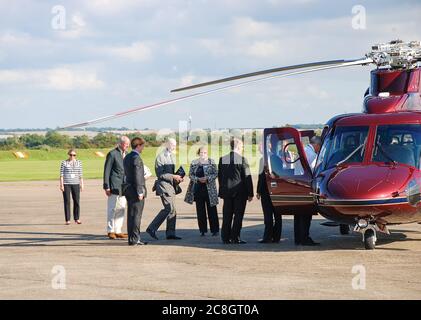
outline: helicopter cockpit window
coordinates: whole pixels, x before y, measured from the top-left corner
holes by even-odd
[[[347,126],[339,127],[341,126],[335,128],[334,132],[329,135],[325,140],[322,147],[321,152],[323,156],[322,160],[325,162],[324,168],[326,169],[345,163],[362,163],[364,156],[367,136],[369,130],[369,126]]]
[[[288,176],[301,175],[305,172],[301,172],[297,174],[295,169],[297,164],[300,160],[298,155],[297,148],[293,138],[284,137],[280,137],[275,134],[269,134],[266,138],[267,154],[269,173],[276,177]]]
[[[402,124],[398,125],[390,125],[378,126],[375,141],[375,146],[373,154],[373,161],[389,163],[400,163],[415,167],[420,168],[421,138],[421,125],[415,124]]]

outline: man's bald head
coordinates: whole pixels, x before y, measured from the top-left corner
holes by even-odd
[[[118,143],[121,150],[125,152],[129,147],[130,143],[130,139],[126,136],[121,136]]]
[[[321,137],[319,136],[314,136],[310,139],[310,143],[313,147],[316,153],[318,153],[320,151],[321,145]]]
[[[166,140],[166,145],[167,149],[171,152],[175,151],[177,143],[175,139],[173,138],[169,138],[167,139]]]

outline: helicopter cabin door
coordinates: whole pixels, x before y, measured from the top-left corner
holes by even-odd
[[[293,128],[287,127],[285,128],[270,128],[264,130],[264,168],[268,190],[273,204],[277,211],[283,214],[294,214],[309,213],[314,214],[316,211],[311,191],[312,172],[306,158],[305,148],[315,134],[313,130],[299,131]]]

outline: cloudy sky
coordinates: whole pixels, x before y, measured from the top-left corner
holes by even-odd
[[[202,81],[286,65],[323,60],[361,58],[373,44],[398,38],[405,40],[421,40],[421,1],[417,0],[380,1],[340,1],[302,0],[295,1],[277,0],[90,0],[54,1],[0,0],[0,128],[32,128],[55,127],[100,117],[142,105],[184,95],[169,93],[170,89]],[[268,127],[290,123],[323,123],[337,113],[361,111],[363,91],[368,87],[370,67],[354,67],[273,80],[190,100],[103,123],[97,126],[124,126],[132,128],[177,128],[179,120],[186,120],[191,114],[193,128],[250,127]],[[352,11],[354,5],[363,5],[366,13],[366,28],[354,29],[355,15]],[[65,13],[65,21],[58,18],[63,8]]]

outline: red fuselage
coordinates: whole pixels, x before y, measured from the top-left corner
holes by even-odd
[[[313,185],[314,191],[318,196],[316,197],[318,210],[322,215],[332,220],[345,223],[355,222],[356,218],[370,218],[380,224],[408,223],[421,221],[421,207],[419,203],[415,205],[409,203],[407,197],[408,184],[413,180],[419,185],[421,181],[420,162],[420,150],[417,139],[421,138],[421,112],[395,112],[384,114],[364,114],[351,116],[338,120],[335,124],[335,132],[340,128],[368,128],[363,155],[355,161],[351,159],[342,164],[316,169]],[[410,162],[406,163],[397,161],[393,162],[383,156],[376,142],[380,139],[379,128],[388,128],[395,136],[399,140],[398,132],[401,136],[414,139],[402,147],[402,141],[396,141],[390,150],[394,147],[397,153],[390,156],[398,159],[406,150],[410,156]],[[324,140],[329,141],[327,135]],[[405,127],[412,129],[406,131]],[[410,152],[414,153],[413,157]]]
[[[336,116],[327,122],[322,134],[322,147],[314,168],[308,163],[305,145],[314,132],[296,130],[292,128],[277,128],[265,129],[265,169],[268,188],[274,205],[282,214],[294,214],[318,212],[327,218],[341,223],[354,224],[361,217],[379,225],[417,222],[421,221],[420,191],[421,187],[421,68],[401,70],[378,69],[371,71],[371,86],[364,100],[363,113]],[[290,157],[294,162],[286,161]]]

